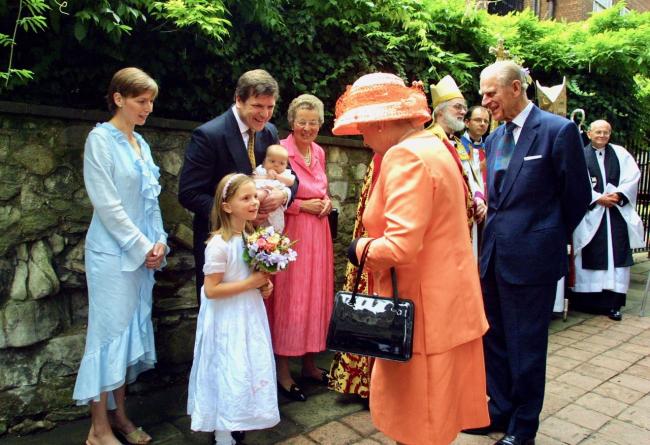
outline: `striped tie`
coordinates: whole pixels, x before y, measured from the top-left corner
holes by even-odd
[[[248,137],[249,135],[247,149],[249,160],[250,161],[252,170],[255,170],[256,166],[255,155],[254,151],[255,141],[255,131],[251,128],[249,128],[248,131]]]
[[[501,138],[496,149],[496,158],[494,166],[495,182],[495,188],[499,194],[500,193],[503,185],[503,180],[507,171],[508,166],[513,153],[514,152],[515,144],[513,132],[517,125],[512,122],[508,122],[506,125],[504,134]]]

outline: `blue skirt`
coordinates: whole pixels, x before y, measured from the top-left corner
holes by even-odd
[[[108,409],[115,409],[114,399],[111,391],[127,383],[133,382],[141,372],[153,368],[156,358],[151,312],[152,308],[153,272],[143,266],[133,271],[121,271],[121,259],[119,255],[113,255],[86,249],[85,254],[85,262],[89,301],[87,337],[84,355],[81,362],[72,398],[80,405],[99,401],[101,392],[108,392]]]

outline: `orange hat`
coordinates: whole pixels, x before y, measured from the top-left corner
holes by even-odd
[[[332,133],[336,135],[355,135],[360,134],[357,124],[364,123],[386,121],[402,119],[412,119],[417,121],[418,125],[423,124],[431,119],[431,113],[427,105],[427,100],[421,85],[416,83],[411,87],[406,87],[402,79],[393,74],[385,73],[371,73],[363,76],[356,80],[352,86],[348,86],[345,92],[338,100],[336,106],[336,118]]]

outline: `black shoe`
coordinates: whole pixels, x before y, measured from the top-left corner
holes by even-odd
[[[491,423],[490,425],[483,427],[477,428],[473,428],[461,430],[461,432],[466,434],[473,435],[486,435],[492,432],[501,432],[505,431],[505,428],[499,425]]]
[[[621,310],[617,310],[611,309],[608,315],[608,317],[612,320],[617,321],[621,321],[622,319],[622,315],[620,311]]]
[[[465,429],[461,430],[461,433],[472,435],[486,435],[490,433],[491,432],[495,431],[491,426],[487,426],[485,427],[475,428]]]
[[[307,375],[302,374],[302,378],[311,381],[327,386],[329,384],[330,376],[328,371],[324,369],[319,367],[318,369],[322,372],[319,378],[317,378]]]
[[[301,389],[296,383],[292,384],[289,390],[285,389],[279,382],[278,384],[278,389],[281,394],[290,399],[296,401],[305,402],[307,399],[305,395]]]
[[[243,441],[245,438],[246,432],[244,431],[232,431],[231,434],[232,438],[238,443]]]
[[[506,434],[498,441],[493,445],[534,445],[535,443],[534,439],[529,439],[523,438],[519,436],[511,435]]]

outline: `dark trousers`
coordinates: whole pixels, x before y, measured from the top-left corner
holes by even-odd
[[[616,292],[609,290],[604,290],[600,292],[581,293],[570,291],[568,294],[570,300],[571,308],[579,311],[590,312],[601,314],[608,314],[610,310],[620,310],[620,308],[626,304],[626,294]]]
[[[492,262],[482,282],[485,310],[490,327],[484,338],[484,346],[486,365],[490,416],[492,424],[504,428],[507,434],[512,434],[525,438],[534,438],[539,425],[539,415],[541,411],[544,397],[546,360],[548,343],[548,332],[556,290],[556,283],[545,285],[516,285],[505,282],[496,271]]]
[[[196,221],[194,227],[194,238],[195,236],[193,251],[195,262],[195,281],[197,297],[197,301],[199,308],[201,303],[201,291],[204,281],[203,267],[205,262],[205,250],[209,236],[208,232],[197,227]]]
[[[203,285],[204,281],[203,267],[204,263],[204,251],[194,250],[195,266],[195,282],[197,298],[198,305],[200,308],[201,300],[201,289]]]

